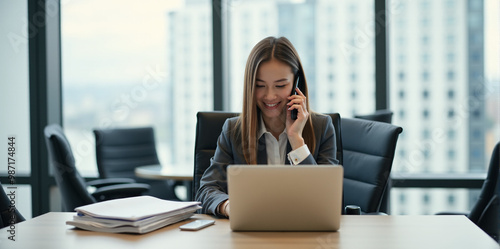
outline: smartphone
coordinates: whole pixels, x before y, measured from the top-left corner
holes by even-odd
[[[182,230],[194,231],[199,230],[206,227],[211,225],[215,223],[215,220],[195,220],[195,221],[185,224],[179,227]]]
[[[296,89],[298,88],[299,80],[299,76],[297,75],[295,84],[292,89],[291,95],[297,95]],[[291,118],[292,120],[296,120],[297,118],[298,112],[299,111],[295,109],[291,111]]]

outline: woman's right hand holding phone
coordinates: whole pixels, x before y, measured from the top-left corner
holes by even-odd
[[[298,94],[289,96],[288,99],[290,100],[287,105],[288,106],[287,113],[286,125],[287,135],[293,151],[298,148],[305,144],[302,134],[304,128],[309,116],[306,105],[306,99],[305,95],[301,92],[299,88],[295,88],[297,93]],[[293,120],[291,117],[291,110],[297,110],[297,119]]]

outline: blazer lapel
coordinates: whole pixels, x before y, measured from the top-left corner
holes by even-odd
[[[266,149],[265,136],[261,136],[261,137],[258,142],[257,155],[257,163],[260,164],[267,164],[267,154]]]
[[[265,136],[261,136],[261,137],[258,142],[257,159],[257,163],[260,164],[267,164],[267,154],[266,149]],[[292,148],[289,142],[287,140],[287,147],[285,157],[285,165],[289,165],[291,164],[286,155],[291,152]]]

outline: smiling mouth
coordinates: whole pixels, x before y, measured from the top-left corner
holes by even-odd
[[[272,107],[278,106],[277,105],[280,103],[269,104],[265,103],[265,106],[273,108]]]

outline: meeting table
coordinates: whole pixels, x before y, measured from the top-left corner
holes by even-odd
[[[329,249],[336,248],[343,249],[347,248],[374,249],[434,248],[445,249],[485,249],[500,248],[498,243],[490,237],[464,216],[454,215],[403,216],[393,215],[378,216],[374,215],[345,215],[341,217],[341,228],[335,232],[237,232],[230,230],[229,219],[219,219],[209,215],[196,214],[190,219],[173,224],[145,234],[120,234],[96,232],[80,230],[64,223],[71,219],[76,213],[51,212],[17,224],[12,228],[7,227],[0,230],[0,248],[62,248],[66,249],[77,248],[145,248],[149,249],[162,248],[215,248],[219,249],[230,248],[284,248],[288,249],[299,248]],[[206,219],[215,220],[215,224],[197,231],[182,231],[178,227],[195,219]]]

